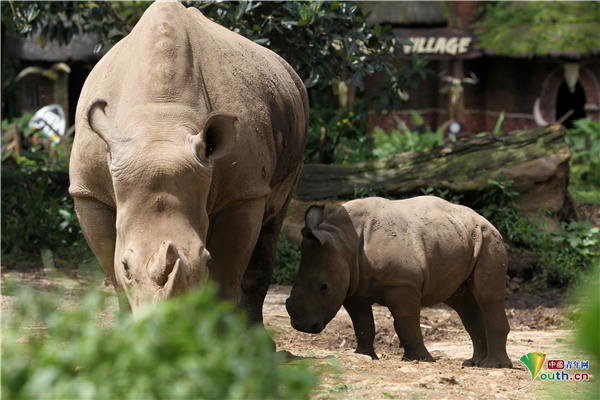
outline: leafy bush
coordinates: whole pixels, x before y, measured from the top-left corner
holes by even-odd
[[[504,237],[516,245],[531,250],[539,256],[539,278],[547,284],[561,286],[574,283],[582,276],[583,272],[597,264],[600,259],[600,229],[592,227],[589,221],[575,221],[563,222],[560,230],[549,233],[543,224],[523,214],[519,206],[512,199],[519,194],[511,188],[515,181],[505,179],[503,171],[498,171],[498,178],[488,180],[488,185],[492,187],[483,190],[474,208],[487,219],[501,232]],[[543,212],[539,215],[543,218]]]
[[[2,120],[2,132],[10,131],[13,127],[13,125],[16,125],[17,131],[22,132],[24,136],[28,136],[32,133],[32,129],[28,126],[29,122],[34,115],[29,113],[25,113],[17,118],[10,119],[6,119]],[[5,158],[3,153],[3,159]]]
[[[96,292],[85,297],[80,307],[69,311],[63,311],[56,296],[27,290],[18,295],[17,313],[7,322],[3,317],[2,364],[2,398],[92,398],[121,399],[201,398],[205,399],[258,398],[286,399],[291,398],[309,398],[309,392],[316,384],[316,377],[304,366],[282,366],[283,356],[274,352],[268,333],[262,328],[247,328],[246,318],[234,309],[233,304],[217,301],[215,286],[210,286],[193,291],[182,297],[148,307],[136,322],[130,315],[119,319],[112,328],[104,329],[99,326],[98,318],[105,309],[106,296]],[[36,330],[25,329],[33,322]],[[39,336],[26,332],[42,332]]]
[[[374,143],[373,156],[378,157],[384,157],[405,152],[422,150],[445,144],[443,136],[444,124],[434,132],[424,123],[414,123],[422,120],[422,117],[413,112],[413,125],[419,125],[424,127],[425,131],[420,133],[411,131],[406,125],[402,126],[401,130],[393,130],[388,134],[386,131],[379,127],[374,128],[372,132]]]
[[[434,132],[424,122],[422,117],[413,111],[411,117],[413,125],[423,128],[422,132],[412,131],[404,124],[400,130],[393,130],[389,133],[377,126],[371,131],[372,141],[366,135],[369,124],[369,114],[364,100],[356,100],[351,109],[337,111],[332,109],[317,107],[313,107],[310,114],[311,122],[309,128],[305,153],[307,161],[314,163],[318,162],[328,164],[346,164],[363,161],[379,157],[384,157],[409,151],[421,150],[445,144],[443,136],[444,124]],[[323,135],[323,145],[319,144]]]
[[[291,285],[300,265],[300,249],[288,240],[285,232],[281,232],[277,245],[276,262],[271,281],[272,284]]]
[[[571,172],[574,179],[596,187],[600,186],[600,121],[592,121],[589,117],[573,121],[575,127],[569,130],[568,141],[572,154]]]
[[[15,159],[16,166],[3,164],[1,177],[2,191],[1,211],[2,215],[1,223],[2,235],[1,239],[2,253],[17,257],[27,254],[39,253],[42,248],[60,249],[71,252],[76,250],[87,251],[87,247],[75,213],[73,200],[68,193],[68,176],[65,164],[50,165],[45,152],[25,151],[21,157]]]
[[[349,110],[337,110],[325,107],[313,106],[310,111],[310,121],[305,152],[306,160],[313,163],[338,164],[345,164],[364,160],[371,157],[372,144],[367,141],[366,133],[369,122],[369,115],[365,100],[356,100]]]

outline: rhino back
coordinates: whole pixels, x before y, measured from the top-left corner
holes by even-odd
[[[471,273],[475,264],[479,250],[488,235],[494,240],[501,240],[501,236],[489,222],[469,208],[452,204],[429,195],[410,199],[393,201],[379,198],[371,198],[352,201],[343,206],[349,209],[356,231],[362,233],[364,240],[364,269],[372,286],[382,284],[394,286],[410,285],[420,289],[425,303],[435,304],[446,299]]]
[[[149,8],[129,35],[111,49],[94,68],[86,81],[79,100],[76,117],[76,134],[71,165],[71,192],[75,195],[95,197],[114,207],[114,195],[107,163],[105,144],[90,128],[87,119],[87,110],[98,97],[107,101],[106,114],[122,133],[126,132],[132,110],[148,104],[178,104],[194,110],[202,118],[212,111],[226,112],[237,115],[240,121],[235,149],[227,156],[216,161],[207,207],[209,212],[216,212],[230,204],[246,198],[269,196],[276,201],[278,189],[287,192],[295,182],[290,181],[290,174],[299,174],[308,121],[308,104],[305,90],[295,73],[274,53],[212,22],[195,9],[187,9],[178,2],[156,2]]]

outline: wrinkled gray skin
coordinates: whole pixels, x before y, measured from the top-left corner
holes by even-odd
[[[212,22],[195,9],[187,9],[178,1],[152,3],[129,35],[112,48],[93,69],[83,87],[76,112],[76,132],[70,167],[70,190],[85,237],[117,291],[122,309],[132,308],[135,314],[140,306],[180,294],[202,283],[208,276],[218,282],[221,296],[236,301],[248,311],[251,322],[262,322],[262,306],[273,268],[278,234],[301,170],[308,119],[308,100],[303,83],[287,63],[274,53]]]
[[[470,366],[511,368],[512,364],[506,353],[506,341],[509,327],[504,308],[507,256],[500,233],[485,219],[467,207],[455,205],[433,196],[426,196],[404,200],[392,201],[380,198],[369,198],[348,202],[335,211],[323,223],[323,206],[312,206],[306,211],[301,248],[301,263],[286,305],[294,329],[309,333],[320,333],[343,305],[351,317],[358,343],[356,352],[377,358],[373,345],[375,333],[372,305],[376,303],[389,308],[394,318],[394,326],[405,352],[404,359],[412,360],[435,361],[425,347],[420,329],[420,307],[431,306],[443,302],[457,311],[473,342],[474,355],[462,365]]]

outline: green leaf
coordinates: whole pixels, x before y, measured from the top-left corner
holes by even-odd
[[[310,10],[306,3],[303,3],[300,11],[300,15],[302,19],[302,21],[308,21],[309,15]]]
[[[501,126],[504,119],[504,112],[503,110],[500,114],[500,115],[493,131],[493,134],[496,135],[500,133]]]
[[[381,27],[379,23],[376,23],[374,26],[374,30],[377,37],[380,37],[382,32],[381,31]]]

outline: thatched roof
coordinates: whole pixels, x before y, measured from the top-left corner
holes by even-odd
[[[43,49],[40,43],[39,34],[27,39],[19,36],[6,35],[6,56],[12,58],[30,61],[44,61],[53,62],[76,61],[89,61],[96,62],[108,51],[111,46],[104,46],[100,52],[95,54],[94,49],[98,43],[96,36],[90,35],[75,35],[67,46],[62,46],[56,41],[49,41]]]
[[[577,59],[600,55],[600,2],[517,2],[513,1],[487,5],[483,19],[472,25],[476,34],[480,39],[478,46],[487,55],[499,55],[518,58],[547,57],[557,57]]]
[[[368,21],[382,23],[398,25],[422,24],[429,25],[436,25],[445,24],[447,19],[444,15],[444,10],[440,2],[436,1],[365,1],[360,5],[365,13],[371,11]]]

